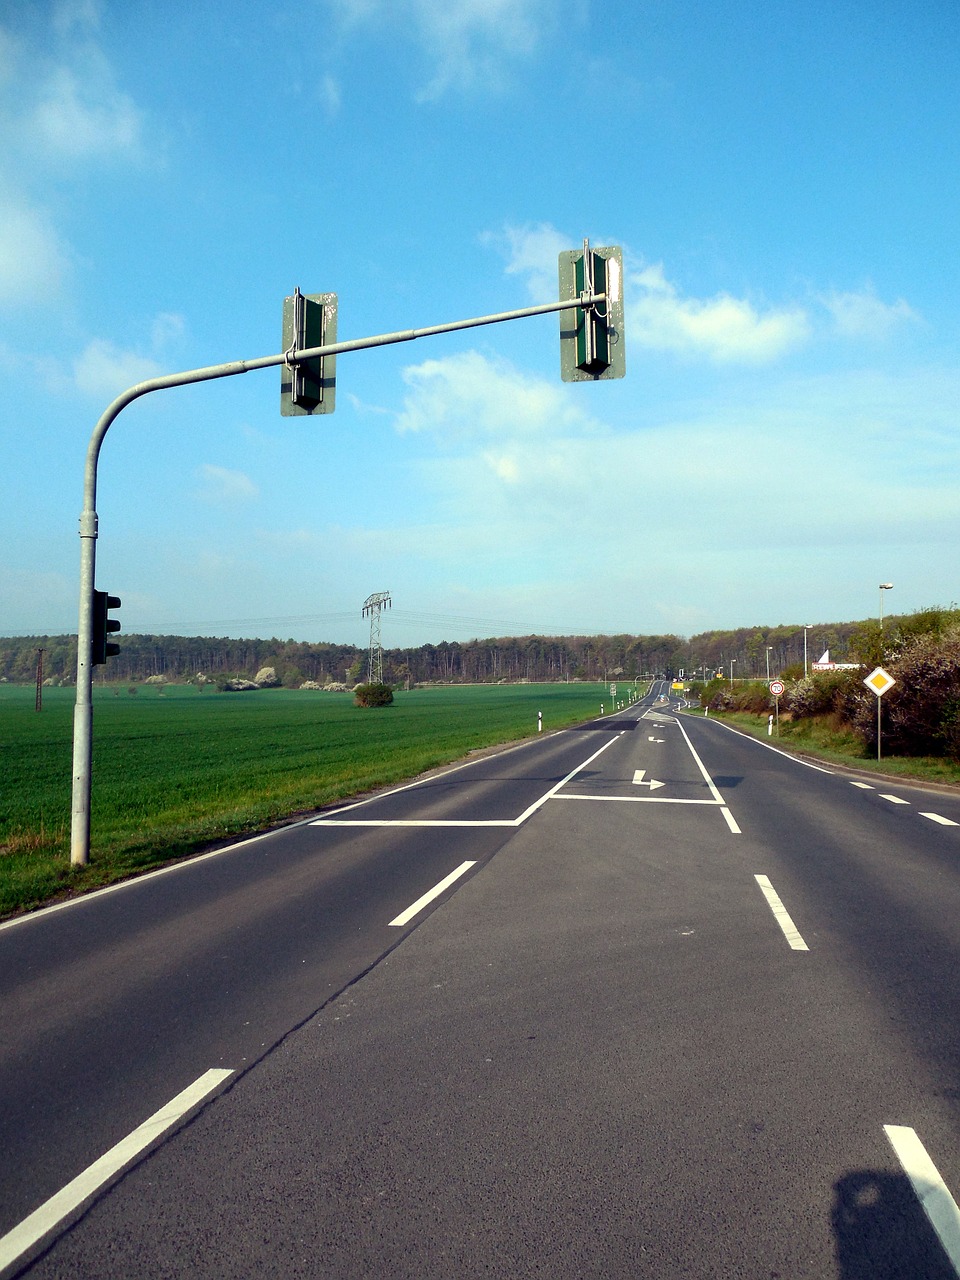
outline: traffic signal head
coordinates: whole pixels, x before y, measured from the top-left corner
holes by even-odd
[[[587,307],[574,307],[560,312],[561,376],[564,381],[590,381],[623,377],[625,373],[625,348],[623,330],[622,250],[618,247],[591,248],[586,240],[582,250],[562,252],[559,256],[560,299],[575,302],[584,293],[605,295],[605,300]]]
[[[102,591],[93,590],[93,619],[91,649],[91,657],[92,665],[103,665],[108,657],[119,655],[121,646],[106,639],[108,635],[119,631],[121,627],[120,621],[109,617],[109,610],[121,607],[121,599]]]
[[[281,416],[291,416],[333,412],[335,400],[335,355],[329,355],[284,364],[281,369]],[[283,350],[289,353],[334,344],[336,340],[337,318],[337,295],[332,293],[317,295],[302,295],[298,287],[292,296],[284,299],[282,336]]]

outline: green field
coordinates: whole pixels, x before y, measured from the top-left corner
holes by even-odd
[[[90,866],[69,867],[73,689],[44,689],[42,712],[36,713],[34,688],[0,684],[0,916],[109,882],[343,798],[407,778],[485,747],[535,734],[540,710],[545,732],[597,716],[608,690],[595,684],[437,687],[398,693],[392,706],[380,709],[357,709],[351,695],[279,690],[226,694],[187,686],[94,689],[94,742]]]

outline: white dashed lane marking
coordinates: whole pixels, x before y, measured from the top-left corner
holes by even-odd
[[[907,1126],[885,1125],[884,1130],[924,1210],[955,1270],[960,1272],[960,1209],[946,1185],[915,1131]]]
[[[960,825],[956,822],[939,814],[931,812],[921,812],[920,815],[942,826],[956,826]]]
[[[755,878],[771,909],[775,918],[791,948],[800,951],[808,951],[809,949],[767,876],[757,874]]]

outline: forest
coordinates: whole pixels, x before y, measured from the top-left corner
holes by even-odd
[[[396,685],[438,682],[455,683],[632,679],[648,675],[708,677],[718,671],[742,679],[763,677],[815,662],[827,648],[833,661],[857,660],[877,622],[845,622],[811,626],[781,625],[710,631],[688,638],[672,635],[525,636],[477,639],[383,649],[383,680]],[[368,650],[351,645],[278,639],[120,635],[120,654],[95,670],[96,681],[132,684],[161,676],[169,682],[210,681],[237,676],[251,679],[266,665],[274,668],[284,687],[298,687],[305,682],[353,684],[367,677]],[[0,637],[0,679],[17,683],[33,683],[42,662],[41,678],[54,684],[74,683],[76,670],[76,639],[75,635]]]

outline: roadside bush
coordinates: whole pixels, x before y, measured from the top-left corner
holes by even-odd
[[[953,626],[940,634],[929,632],[907,642],[898,657],[885,665],[897,683],[883,697],[882,739],[885,753],[912,756],[946,755],[960,761],[960,627]],[[875,695],[865,692],[852,717],[853,727],[868,747],[876,748],[877,709]]]
[[[701,705],[716,711],[737,711],[760,715],[768,713],[772,708],[773,704],[767,684],[763,681],[752,681],[732,686],[721,679],[714,679],[705,688],[701,694]]]
[[[859,672],[833,671],[813,674],[798,680],[788,687],[785,696],[786,709],[797,719],[836,713],[843,719],[848,719],[854,714],[864,691]]]
[[[388,684],[369,683],[356,686],[354,690],[354,700],[356,705],[362,707],[377,707],[389,705],[393,702],[393,690]]]
[[[773,699],[770,694],[768,684],[764,681],[754,681],[734,687],[732,699],[735,710],[761,715],[768,714],[773,708]]]
[[[718,712],[727,708],[727,697],[730,692],[730,685],[716,676],[700,689],[700,707],[709,707],[712,712]]]

